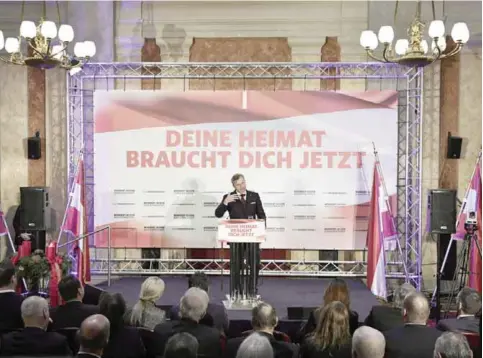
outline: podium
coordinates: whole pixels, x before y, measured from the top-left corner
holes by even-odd
[[[257,301],[258,267],[260,263],[260,243],[264,242],[266,237],[265,220],[243,219],[221,220],[218,227],[218,241],[222,243],[227,243],[230,247],[230,292],[228,296],[228,301],[232,304],[242,304]]]

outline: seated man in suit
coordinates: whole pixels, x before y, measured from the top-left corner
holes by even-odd
[[[105,316],[98,314],[85,318],[80,327],[79,334],[80,348],[77,357],[82,358],[95,358],[102,357],[104,348],[107,346],[110,333],[110,322]]]
[[[195,337],[188,333],[178,333],[169,338],[167,342],[163,358],[197,358],[199,344]]]
[[[89,316],[99,313],[99,309],[98,306],[83,304],[82,301],[84,294],[84,289],[78,279],[72,275],[68,275],[60,280],[58,287],[60,296],[65,302],[65,304],[52,309],[50,313],[52,321],[52,330],[56,330],[69,327],[80,327],[81,323]]]
[[[67,338],[55,332],[45,332],[49,322],[49,310],[47,301],[43,298],[38,296],[31,296],[24,300],[21,307],[22,318],[24,322],[25,328],[21,331],[13,332],[3,335],[0,350],[0,356],[29,356],[33,357],[38,356],[71,356],[72,354],[68,344]]]
[[[15,273],[15,265],[8,259],[6,259],[0,263],[0,330],[4,332],[10,330],[17,330],[23,328],[23,323],[21,313],[21,305],[23,301],[23,297],[15,292],[15,288],[17,287],[17,281]]]
[[[386,343],[386,351],[385,358],[427,358],[432,356],[436,340],[442,333],[435,328],[426,326],[430,312],[429,303],[425,296],[421,293],[416,292],[409,295],[405,298],[403,306],[404,306],[403,314],[405,325],[384,332]]]
[[[298,357],[299,348],[294,344],[276,340],[273,335],[274,330],[278,323],[278,318],[275,309],[270,305],[266,303],[261,303],[252,309],[252,326],[255,332],[259,333],[261,336],[266,337],[272,346],[275,358],[289,358]],[[228,340],[225,352],[226,358],[234,358],[237,356],[237,352],[245,337],[239,337]]]
[[[362,326],[355,331],[352,338],[352,358],[383,358],[385,353],[385,338],[381,332],[370,327]]]
[[[154,330],[160,337],[157,349],[158,355],[162,355],[165,349],[166,343],[171,336],[178,333],[188,333],[194,336],[199,341],[198,355],[213,358],[219,358],[222,354],[222,346],[220,332],[215,328],[206,326],[199,323],[205,314],[208,306],[209,298],[205,291],[196,287],[192,287],[186,291],[180,301],[180,320],[168,321],[157,325]]]
[[[437,339],[435,344],[434,351],[434,358],[472,358],[473,354],[468,343],[467,339],[461,334],[454,332],[445,332]]]
[[[204,323],[211,318],[213,322],[212,326],[218,329],[222,332],[226,333],[228,332],[229,322],[226,309],[223,304],[214,303],[208,302],[207,314],[200,323]],[[202,272],[197,272],[189,277],[188,284],[189,288],[194,287],[200,288],[209,294],[209,281],[207,276]],[[170,319],[175,320],[179,320],[179,305],[176,305],[171,308]],[[206,317],[210,317],[207,320]]]
[[[391,305],[381,305],[373,306],[369,314],[365,320],[365,325],[369,326],[381,332],[383,332],[396,327],[404,325],[403,316],[403,304],[405,297],[411,293],[416,292],[416,290],[410,283],[404,283],[396,288],[393,295],[393,301]]]
[[[465,287],[458,294],[456,299],[458,314],[457,318],[451,318],[440,320],[438,323],[437,328],[442,331],[457,331],[479,333],[479,322],[475,315],[481,308],[481,297],[477,291],[471,288]]]

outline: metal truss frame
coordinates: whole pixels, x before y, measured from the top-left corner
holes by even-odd
[[[94,231],[94,150],[93,146],[94,130],[94,106],[93,99],[95,90],[127,90],[133,80],[161,80],[166,79],[182,81],[182,90],[189,90],[189,79],[213,81],[220,79],[270,79],[274,81],[286,79],[301,80],[355,80],[377,81],[390,84],[383,88],[398,90],[399,96],[397,185],[397,225],[406,271],[402,273],[401,262],[395,262],[395,271],[387,273],[388,278],[404,278],[420,289],[422,270],[422,222],[422,194],[421,181],[422,149],[421,136],[423,99],[422,84],[423,69],[402,67],[395,64],[366,62],[362,63],[271,63],[92,63],[85,65],[82,71],[67,79],[68,97],[68,176],[69,190],[72,185],[75,168],[81,149],[84,155],[85,171],[86,199],[89,232]],[[110,264],[114,274],[184,274],[201,269],[208,273],[223,274],[227,262],[216,258],[205,260],[173,259],[118,259],[92,258],[92,273],[105,273]],[[364,261],[340,261],[270,260],[262,262],[262,275],[299,276],[344,276],[363,277],[367,274]],[[153,269],[153,262],[157,262],[158,269]]]

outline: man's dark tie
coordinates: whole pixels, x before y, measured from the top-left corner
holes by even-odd
[[[245,194],[241,194],[241,200],[242,204],[246,205],[245,204],[246,202],[245,198]]]

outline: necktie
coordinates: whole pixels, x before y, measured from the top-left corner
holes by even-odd
[[[245,194],[241,194],[241,200],[242,204],[246,205],[245,204],[246,202],[245,198]]]

